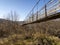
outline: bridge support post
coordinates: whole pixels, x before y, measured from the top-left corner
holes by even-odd
[[[47,6],[45,4],[45,17],[47,17]]]
[[[37,10],[36,20],[38,20],[38,12]]]
[[[32,15],[32,23],[34,20],[34,15]]]

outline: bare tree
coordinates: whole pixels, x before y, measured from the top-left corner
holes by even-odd
[[[8,20],[14,21],[18,21],[19,19],[19,15],[14,11],[13,13],[11,10],[10,14],[9,12],[6,18]]]
[[[17,32],[18,24],[19,16],[14,10],[12,13],[12,11],[7,15],[6,19],[9,20],[10,20],[9,28],[11,26],[13,30],[10,30],[10,32],[14,32],[12,31]]]

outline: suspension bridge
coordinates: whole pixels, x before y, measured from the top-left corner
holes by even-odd
[[[22,25],[33,24],[33,23],[39,23],[44,21],[48,21],[48,20],[56,19],[56,18],[60,18],[60,0],[49,0],[47,3],[44,4],[44,6],[42,8],[39,9],[39,7],[41,7],[41,6],[39,6],[41,0],[38,0],[38,2],[34,6],[32,9],[28,14],[25,19],[25,17],[24,24]],[[35,10],[36,9],[36,10]],[[35,11],[35,12],[34,12]]]

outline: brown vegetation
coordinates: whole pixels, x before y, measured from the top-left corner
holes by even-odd
[[[2,24],[0,21],[0,45],[60,45],[60,37],[59,39],[60,35],[60,31],[59,33],[60,29],[60,21],[55,22],[57,21],[49,21],[40,23],[25,25],[27,26],[21,26],[19,23],[6,20],[4,21],[2,21]]]

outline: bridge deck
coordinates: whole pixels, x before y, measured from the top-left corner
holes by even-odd
[[[22,24],[24,25],[36,23],[38,23],[50,20],[60,18],[60,12],[59,12],[55,14],[53,14],[51,15],[43,18],[30,23]]]

